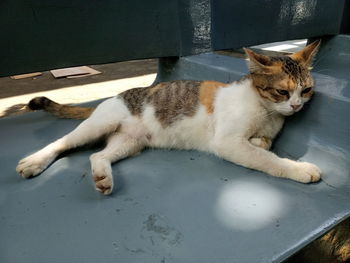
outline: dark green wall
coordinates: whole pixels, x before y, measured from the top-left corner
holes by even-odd
[[[103,1],[69,0],[31,0],[27,1],[19,0],[2,0],[0,4],[0,30],[1,34],[0,51],[0,75],[77,65],[118,61],[140,58],[175,55],[179,53],[180,36],[179,29],[178,5],[177,1],[151,0],[144,1],[136,0],[110,0]]]
[[[340,24],[343,12],[344,0],[262,0],[256,1],[236,0],[94,0],[1,0],[0,5],[0,76],[79,65],[85,65],[154,57],[183,56],[215,50],[226,49],[280,40],[312,37],[339,33]]]
[[[306,38],[317,36],[331,35],[335,35],[339,33],[343,13],[344,4],[344,0],[269,0],[258,1],[242,0],[223,0],[217,1],[213,0],[212,14],[213,18],[213,48],[217,50],[226,49],[284,40]]]

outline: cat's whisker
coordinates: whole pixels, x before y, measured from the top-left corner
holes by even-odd
[[[317,71],[313,71],[313,73],[318,73],[325,72],[329,71],[327,72],[336,72],[330,68],[325,68],[327,69],[322,69]]]
[[[268,117],[274,114],[279,113],[275,110],[271,110],[269,111],[266,113],[267,112],[262,113],[259,117],[264,118]]]

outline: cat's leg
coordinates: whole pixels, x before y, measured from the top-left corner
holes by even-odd
[[[250,143],[258,147],[260,147],[266,150],[269,150],[272,144],[272,140],[269,138],[262,136],[264,137],[251,137],[249,140]]]
[[[86,120],[81,123],[75,130],[31,155],[21,160],[18,164],[16,170],[20,175],[26,178],[38,175],[45,169],[63,152],[86,144],[95,141],[104,135],[112,132],[118,129],[119,125],[118,113],[111,114],[110,111],[115,112],[115,102],[109,99],[98,106],[93,114]]]
[[[109,137],[107,145],[103,150],[97,153],[91,155],[90,159],[91,163],[91,167],[93,179],[95,183],[96,190],[101,192],[106,195],[111,194],[113,189],[113,180],[111,164],[112,163],[132,155],[140,151],[144,148],[144,144],[141,139],[135,138],[128,135],[124,133],[117,133]]]
[[[305,183],[315,182],[320,180],[321,170],[316,165],[306,162],[300,162],[278,157],[277,155],[262,148],[254,146],[246,138],[237,138],[230,141],[224,140],[218,140],[215,142],[214,151],[217,155],[227,160],[245,167],[262,171],[274,176],[288,178],[297,181]]]

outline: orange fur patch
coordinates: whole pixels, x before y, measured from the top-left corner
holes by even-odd
[[[227,84],[221,82],[213,81],[203,81],[200,86],[200,94],[199,92],[200,99],[200,103],[205,106],[206,110],[208,113],[212,113],[214,110],[214,104],[213,106],[214,101],[218,88],[227,86]]]
[[[148,94],[151,95],[153,94],[160,89],[167,86],[167,83],[162,82],[162,83],[157,84],[149,89],[149,90]]]
[[[284,89],[285,90],[292,91],[296,89],[297,88],[297,84],[295,80],[294,79],[290,77],[286,77],[280,81],[275,83],[274,86],[280,88]]]

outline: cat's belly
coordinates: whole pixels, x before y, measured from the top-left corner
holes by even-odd
[[[204,151],[209,151],[209,137],[206,132],[204,132],[201,130],[197,130],[195,129],[191,131],[171,131],[167,130],[158,131],[155,133],[151,133],[148,139],[148,146],[152,147],[163,148],[187,149],[192,149]]]
[[[186,149],[193,149],[205,151],[209,150],[210,139],[213,135],[213,132],[211,116],[206,113],[204,109],[199,109],[197,113],[194,116],[181,118],[167,126],[161,124],[154,115],[151,108],[148,113],[146,108],[142,123],[148,135],[147,138],[147,144],[151,147],[167,148]]]

